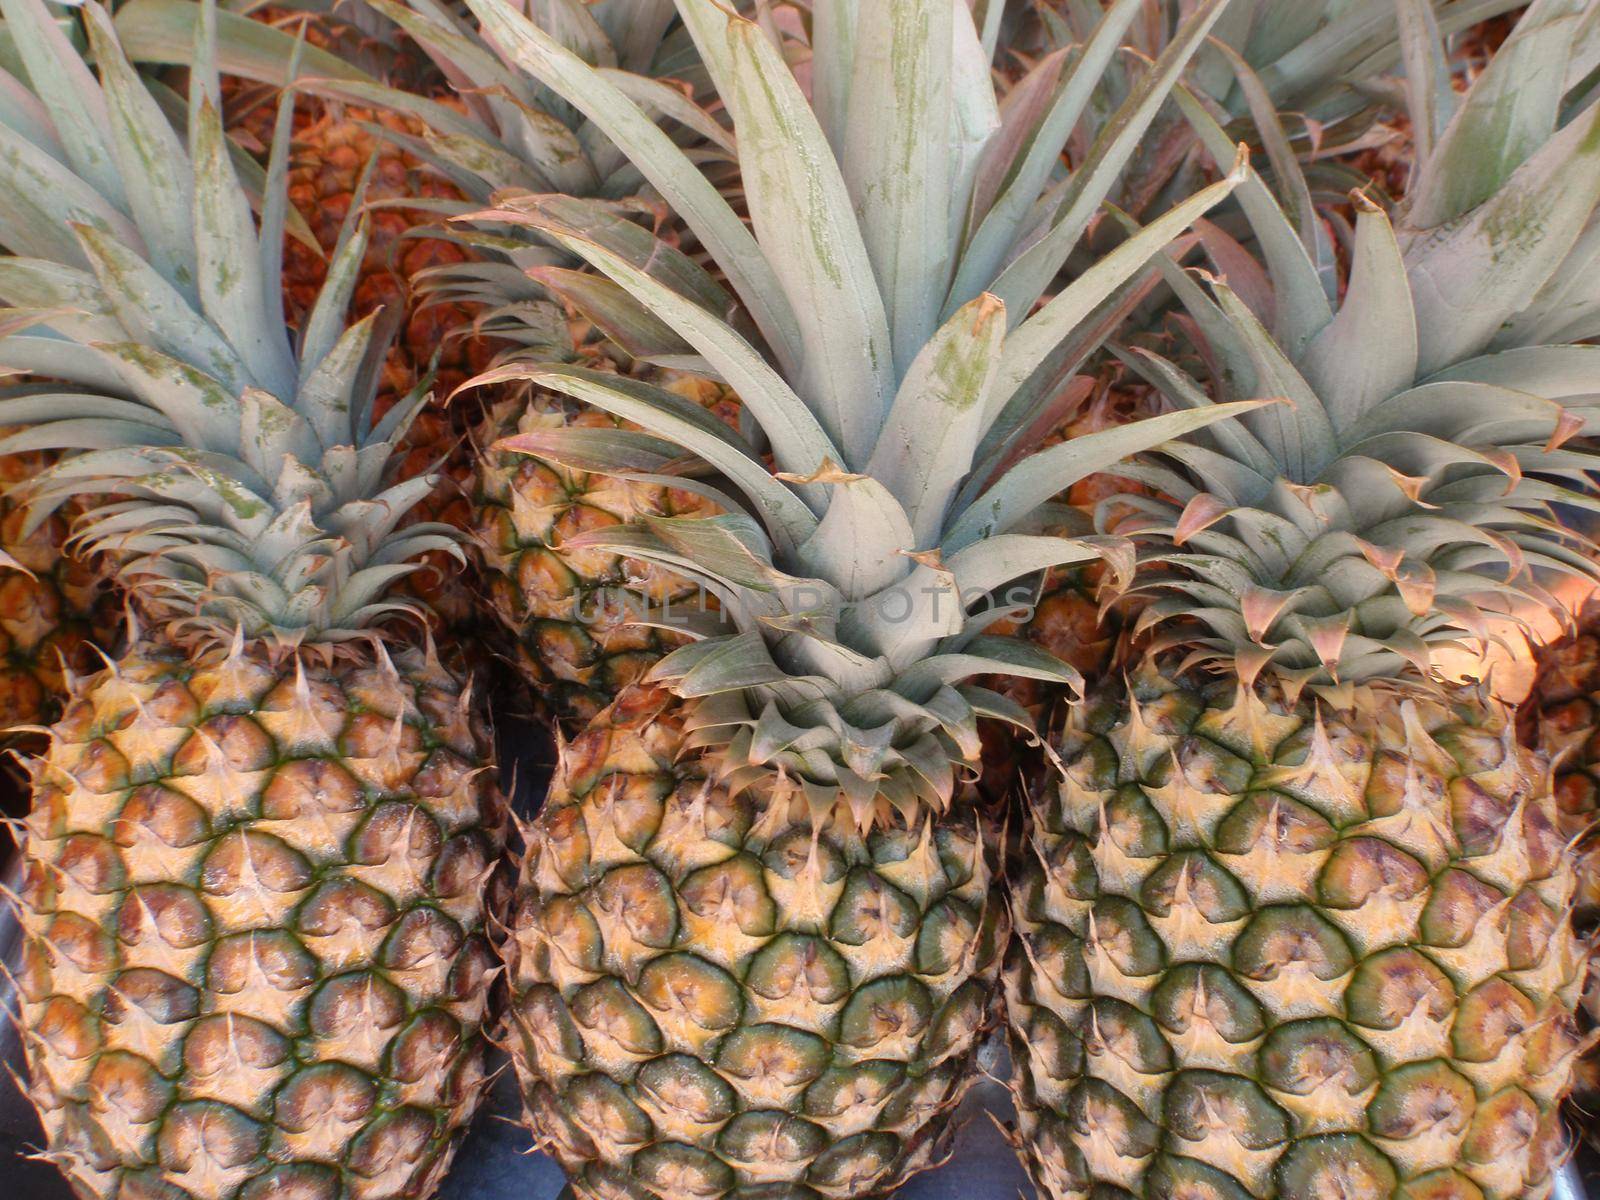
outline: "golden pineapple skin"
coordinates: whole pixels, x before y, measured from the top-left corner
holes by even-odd
[[[0,499],[0,548],[25,570],[0,566],[0,729],[46,725],[59,715],[67,688],[63,668],[80,675],[94,670],[101,661],[94,648],[114,648],[122,615],[103,573],[95,565],[66,553],[74,507],[53,514],[31,533],[24,534],[28,513],[13,500]],[[55,458],[46,452],[0,455],[0,486],[11,487],[32,477]]]
[[[582,426],[610,427],[618,423],[606,413],[549,393],[536,391],[500,400],[491,405],[474,439],[478,446],[472,505],[475,535],[488,603],[516,641],[516,662],[546,708],[559,720],[579,729],[685,638],[678,633],[638,623],[647,610],[658,615],[664,606],[682,618],[716,602],[692,582],[661,567],[600,550],[566,548],[566,542],[578,535],[638,520],[641,516],[704,517],[719,511],[708,500],[692,492],[572,470],[527,455],[494,450],[499,439],[542,429]],[[676,390],[727,417],[733,404],[726,391],[690,376],[668,382]]]
[[[1591,938],[1600,926],[1600,848],[1596,841],[1600,812],[1600,602],[1591,599],[1579,612],[1573,635],[1540,650],[1532,690],[1520,714],[1524,742],[1544,752],[1554,763],[1554,788],[1560,831],[1573,849],[1576,870],[1575,923],[1581,935]],[[1578,1062],[1573,1100],[1580,1130],[1593,1142],[1600,1133],[1600,1061],[1591,1049]],[[1586,1032],[1600,1027],[1600,984],[1591,953],[1586,976],[1580,1020]]]
[[[1102,1195],[1371,1200],[1390,1197],[1507,1200],[1546,1197],[1568,1146],[1559,1111],[1580,1042],[1572,1017],[1581,958],[1569,921],[1573,881],[1543,761],[1517,743],[1508,712],[1471,691],[1446,696],[1358,685],[1332,703],[1266,686],[1176,684],[1145,670],[1126,694],[1105,694],[1060,737],[1065,781],[1031,800],[1029,848],[1014,885],[1015,942],[1005,983],[1024,1159],[1044,1195],[1055,1200]]]
[[[503,954],[512,994],[510,1048],[535,1138],[562,1164],[580,1197],[678,1200],[739,1195],[862,1197],[882,1195],[941,1157],[990,1010],[1008,927],[977,816],[971,810],[865,836],[831,822],[815,829],[804,806],[711,782],[684,726],[692,723],[681,702],[655,687],[628,688],[563,751],[549,799],[530,829]]]
[[[20,910],[24,941],[18,980],[32,1094],[49,1139],[48,1155],[84,1199],[323,1200],[429,1195],[483,1092],[486,1002],[496,962],[485,932],[487,883],[502,848],[504,823],[493,783],[479,768],[488,744],[460,684],[412,649],[389,657],[353,642],[337,657],[254,644],[197,649],[144,640],[80,689],[33,766],[35,803],[26,823]]]

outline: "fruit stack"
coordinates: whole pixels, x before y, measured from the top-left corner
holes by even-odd
[[[1600,0],[355,0],[249,14],[191,0],[0,0],[0,465],[7,698],[32,799],[14,831],[17,1018],[46,1158],[85,1200],[429,1200],[505,1061],[528,1134],[584,1200],[866,1200],[958,1154],[956,1111],[984,1072],[1003,1069],[1015,1105],[1005,1133],[1041,1200],[1509,1200],[1546,1197],[1600,1101],[1589,943],[1600,910],[1597,547],[1586,515],[1600,506]],[[514,816],[500,791],[523,757],[504,727],[530,694],[560,749],[543,803]]]

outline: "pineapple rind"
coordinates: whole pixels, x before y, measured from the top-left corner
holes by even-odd
[[[691,492],[579,471],[530,456],[492,449],[501,438],[551,427],[615,426],[614,418],[552,394],[534,391],[526,398],[506,399],[489,407],[475,439],[479,445],[472,501],[474,536],[490,607],[516,639],[518,664],[552,714],[566,722],[583,722],[594,716],[685,639],[683,635],[641,622],[640,618],[692,614],[708,597],[689,580],[658,566],[599,549],[568,549],[566,540],[643,517],[707,517],[717,511],[710,502]]]
[[[65,695],[64,670],[87,674],[99,664],[93,648],[111,649],[116,643],[121,615],[104,574],[93,564],[66,552],[71,522],[78,506],[54,515],[29,532],[25,506],[0,499],[0,548],[24,569],[0,569],[0,729],[45,725],[59,714]],[[13,484],[31,476],[51,460],[44,454],[0,455],[0,480]]]
[[[459,684],[417,652],[375,657],[366,647],[333,666],[306,652],[268,654],[260,642],[182,653],[146,640],[81,687],[33,768],[37,801],[27,821],[20,909],[25,943],[18,978],[31,1088],[51,1145],[47,1152],[82,1197],[282,1197],[304,1200],[430,1194],[483,1092],[486,1007],[495,961],[486,933],[485,885],[504,843],[494,786],[479,768],[487,741]]]
[[[1561,832],[1571,848],[1577,878],[1573,922],[1590,947],[1579,1020],[1588,1033],[1600,1025],[1600,979],[1596,978],[1592,939],[1600,919],[1600,851],[1595,840],[1600,811],[1600,643],[1600,610],[1592,600],[1579,612],[1574,635],[1542,649],[1531,693],[1520,714],[1524,741],[1547,755],[1553,763],[1553,789]],[[1576,1064],[1572,1103],[1580,1131],[1592,1142],[1596,1136],[1593,1115],[1600,1110],[1600,1063],[1591,1049]]]
[[[1419,1194],[1502,1198],[1547,1196],[1568,1144],[1559,1111],[1580,1043],[1572,1017],[1582,959],[1569,919],[1574,880],[1543,761],[1517,744],[1507,710],[1473,691],[1446,695],[1366,684],[1334,703],[1276,686],[1175,682],[1147,669],[1126,692],[1110,693],[1063,734],[1064,782],[1031,801],[1030,845],[1012,905],[1019,935],[1007,968],[1007,994],[1024,1158],[1043,1195],[1064,1200],[1108,1186],[1143,1195],[1386,1197]]]
[[[503,955],[512,992],[511,1051],[535,1138],[563,1164],[581,1197],[722,1196],[762,1187],[798,1196],[860,1197],[884,1194],[942,1157],[989,1013],[1008,927],[980,815],[924,813],[922,824],[861,835],[848,819],[815,826],[806,805],[778,792],[771,775],[743,792],[707,779],[708,759],[686,750],[685,705],[659,688],[630,687],[565,748],[549,799],[532,826]]]

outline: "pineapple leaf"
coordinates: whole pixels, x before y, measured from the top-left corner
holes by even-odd
[[[0,0],[6,30],[21,59],[35,95],[42,101],[66,156],[66,164],[113,207],[125,211],[128,201],[115,156],[105,137],[112,124],[102,89],[86,63],[51,16],[42,0]]]
[[[46,106],[20,81],[4,69],[0,69],[0,123],[59,162],[66,163],[66,152],[55,132]]]
[[[346,236],[342,235],[325,275],[323,285],[304,323],[299,346],[299,390],[304,388],[339,342],[348,335],[345,322],[349,301],[359,280],[368,242],[368,230],[365,222],[361,222]],[[352,194],[352,211],[358,210],[365,190],[365,175]]]
[[[887,316],[897,379],[902,377],[938,325],[941,298],[949,285],[952,248],[949,226],[952,165],[950,147],[955,4],[950,0],[879,0],[860,9],[842,164],[844,179]],[[795,304],[804,324],[805,302]],[[805,174],[816,178],[815,166]]]
[[[1176,205],[1095,262],[1037,312],[1019,324],[1005,341],[1000,369],[990,396],[990,419],[1002,414],[1006,403],[1050,355],[1054,348],[1085,322],[1093,310],[1147,265],[1176,235],[1230,194],[1244,177],[1247,159],[1242,147],[1231,174]]]
[[[1418,352],[1416,320],[1400,248],[1387,218],[1380,208],[1356,192],[1357,224],[1346,296],[1337,316],[1314,338],[1300,359],[1299,367],[1307,382],[1324,400],[1335,429],[1344,430],[1375,405],[1410,386],[1417,376]]]
[[[1259,78],[1242,56],[1224,44],[1218,44],[1219,51],[1230,63],[1268,158],[1287,219],[1299,232],[1301,242],[1310,255],[1327,294],[1336,295],[1338,281],[1332,248],[1321,218],[1317,214],[1300,162],[1283,128],[1282,118]]]
[[[1536,6],[1520,20],[1507,41],[1493,54],[1434,146],[1417,144],[1417,180],[1407,198],[1408,222],[1419,228],[1434,228],[1448,223],[1489,198],[1556,129],[1565,90],[1565,64],[1583,18],[1584,0],[1561,0]]]
[[[1218,304],[1240,339],[1255,371],[1254,395],[1285,398],[1289,402],[1258,413],[1245,422],[1272,454],[1281,473],[1300,484],[1314,479],[1337,452],[1337,438],[1322,398],[1314,391],[1280,347],[1227,286],[1217,280],[1211,285]]]
[[[1118,350],[1116,355],[1137,373],[1155,386],[1179,409],[1198,410],[1208,407],[1213,401],[1203,390],[1165,358],[1143,349]],[[1206,428],[1204,437],[1259,478],[1272,479],[1278,474],[1279,468],[1273,457],[1243,422],[1224,422]]]
[[[674,442],[632,429],[577,426],[563,426],[552,428],[539,428],[500,439],[492,449],[526,454],[578,471],[630,478],[646,472],[663,478],[686,462],[683,450]]]
[[[284,320],[283,273],[284,240],[290,206],[287,186],[295,106],[293,87],[284,89],[279,98],[262,195],[259,239],[261,283],[265,290],[263,309],[282,325]],[[303,36],[296,40],[294,57],[289,66],[289,76],[292,81],[298,76],[305,43]]]
[[[962,255],[946,309],[952,310],[985,289],[1007,263],[1073,131],[1093,95],[1102,84],[1106,68],[1122,46],[1123,35],[1143,6],[1143,0],[1114,0],[1042,111],[1023,126],[1013,122],[1008,104],[1005,141],[996,143],[994,166],[1008,170],[1003,189],[987,211],[974,215],[979,223]],[[1020,139],[1021,161],[1012,161],[1009,151]]]
[[[787,367],[798,363],[800,340],[794,313],[789,309],[772,267],[739,217],[689,159],[642,110],[589,67],[534,26],[505,0],[466,0],[487,34],[511,59],[579,109],[619,148],[669,203],[719,263],[781,363]]]
[[[732,298],[702,265],[628,218],[625,211],[599,201],[560,196],[526,197],[526,211],[541,218],[534,228],[584,238],[601,245],[677,293],[724,319],[731,319],[736,307]],[[512,203],[513,211],[522,212],[522,197]]]
[[[379,314],[373,313],[349,326],[301,384],[294,397],[294,411],[303,414],[321,448],[359,441],[365,431],[355,429],[355,415],[350,408],[356,381],[373,349]],[[317,461],[321,452],[309,454],[306,461]]]
[[[195,27],[200,19],[200,4],[192,0],[130,0],[116,6],[115,21],[117,36],[128,58],[133,62],[184,67],[193,61]],[[229,10],[216,13],[218,63],[228,74],[258,82],[286,86],[290,83],[286,69],[292,58],[295,35]],[[369,75],[330,52],[314,46],[306,46],[303,65],[309,76],[347,81],[374,82]]]
[[[1333,318],[1330,299],[1311,253],[1263,181],[1252,170],[1235,192],[1267,268],[1274,290],[1274,331],[1280,341],[1293,355]],[[1219,170],[1237,151],[1225,130],[1193,94],[1181,86],[1174,90],[1174,98]]]
[[[899,553],[914,543],[911,527],[903,506],[880,482],[870,476],[849,476],[829,485],[831,494],[827,509],[810,537],[799,545],[794,556],[804,571],[831,581],[848,600],[857,600],[895,584],[908,573],[912,564]]]
[[[826,458],[839,463],[846,460],[808,407],[750,344],[722,321],[595,242],[551,231],[549,236],[613,280],[705,356],[720,377],[737,391],[744,405],[771,441],[780,470],[810,473]]]
[[[755,23],[735,16],[712,0],[680,0],[680,11],[731,110],[745,163],[760,165],[742,178],[755,232],[798,322],[801,353],[794,388],[841,453],[833,457],[853,469],[863,464],[891,399],[895,379],[893,354],[884,305],[843,177],[800,89],[775,47]]]
[[[657,436],[682,446],[728,477],[762,515],[773,536],[786,554],[810,536],[818,524],[810,509],[790,489],[772,476],[753,449],[736,433],[697,404],[645,382],[576,367],[554,366],[531,368],[512,365],[474,381],[480,384],[504,378],[519,378],[572,397],[640,425]],[[520,452],[524,448],[515,436],[500,443],[504,448]]]
[[[1018,678],[1038,679],[1063,685],[1081,692],[1082,678],[1078,671],[1045,650],[1023,639],[979,635],[971,638],[959,651],[938,653],[909,668],[894,680],[893,691],[911,698],[934,693],[940,688],[976,675],[997,674]]]
[[[1600,102],[1595,103],[1522,163],[1494,195],[1453,224],[1438,230],[1415,230],[1404,224],[1400,233],[1417,314],[1421,372],[1425,374],[1482,351],[1505,322],[1529,303],[1559,268],[1600,201]]]
[[[52,155],[26,141],[13,130],[0,125],[0,242],[13,252],[75,264],[86,264],[71,231],[74,226],[90,226],[135,248],[142,248],[143,240],[128,218]]]
[[[103,418],[157,426],[176,433],[172,424],[164,415],[136,402],[90,393],[75,393],[50,391],[0,398],[0,427],[30,425],[59,416],[86,419]]]
[[[591,11],[602,26],[615,49],[619,65],[627,70],[642,73],[650,68],[674,15],[673,0],[602,0],[591,7]]]
[[[1126,457],[1158,447],[1162,443],[1214,423],[1248,413],[1270,401],[1241,401],[1214,405],[1206,409],[1165,414],[1118,427],[1087,434],[1037,452],[1022,460],[960,512],[946,529],[942,544],[947,556],[985,538],[1008,531],[1040,505],[1084,477],[1108,469]]]
[[[283,321],[267,311],[267,286],[260,273],[261,264],[254,218],[232,168],[218,110],[204,100],[196,120],[194,226],[198,266],[198,289],[206,319],[222,334],[247,367],[254,382],[279,397],[293,397],[297,372]]]
[[[147,242],[153,264],[192,307],[198,303],[195,243],[189,223],[193,200],[193,184],[185,151],[173,127],[118,47],[108,16],[95,2],[82,7],[90,41],[104,81],[107,118],[116,131],[110,143],[122,179],[128,183],[126,200],[129,212]]]
[[[182,439],[167,423],[156,424],[97,416],[82,418],[64,418],[33,426],[3,439],[4,453],[17,454],[46,449],[113,450],[129,445],[164,446],[179,445]]]
[[[621,70],[603,69],[596,72],[639,106],[643,111],[674,120],[722,150],[732,159],[738,153],[733,135],[705,110],[669,83]]]
[[[1060,537],[1019,534],[1001,534],[973,544],[950,556],[944,565],[953,576],[960,596],[973,595],[992,596],[1005,585],[1026,576],[1058,566],[1095,561],[1102,557],[1101,550],[1084,541]]]
[[[813,103],[817,118],[837,158],[843,160],[848,127],[847,122],[859,26],[860,0],[812,0],[812,84]]]
[[[989,395],[999,363],[1005,324],[1003,306],[992,296],[984,295],[960,309],[926,344],[905,375],[866,470],[900,500],[911,523],[911,546],[931,546],[943,523],[951,499],[970,470],[977,445],[983,433]]]
[[[992,52],[984,48],[966,3],[955,3],[954,39],[951,86],[952,114],[949,138],[952,178],[947,219],[953,255],[958,257],[966,236],[966,221],[974,202],[974,193],[989,142],[1001,130],[1001,118],[991,72]],[[998,2],[990,7],[996,11],[1002,6]]]
[[[199,364],[225,388],[236,392],[257,381],[238,355],[205,317],[195,311],[167,279],[118,239],[90,226],[77,226],[83,256],[89,259],[107,300],[123,327],[149,344],[149,348],[188,363]]]
[[[124,378],[116,356],[98,346],[81,346],[67,339],[35,334],[11,334],[6,338],[0,338],[0,364],[20,373],[44,374],[54,379],[62,379],[112,395],[130,395],[132,390]]]
[[[1443,42],[1436,22],[1432,0],[1395,0],[1398,19],[1398,42],[1405,66],[1403,74],[1417,164],[1425,163],[1433,152],[1433,147],[1449,121],[1455,100],[1449,81],[1449,69],[1445,59]]]
[[[1490,343],[1490,349],[1499,350],[1515,347],[1591,340],[1600,334],[1600,222],[1591,222],[1558,269],[1527,305],[1507,319]]]
[[[1013,324],[1019,322],[1052,284],[1096,212],[1110,192],[1187,65],[1230,0],[1201,0],[1153,65],[1105,125],[1086,158],[1064,183],[1048,194],[1044,202],[1051,215],[1049,230],[1008,264],[988,288],[1005,301]],[[947,306],[965,299],[964,288],[974,286],[971,279],[956,288]]]
[[[668,684],[680,696],[687,698],[706,696],[769,684],[791,683],[804,684],[805,677],[795,678],[774,663],[770,652],[758,633],[745,632],[730,637],[710,639],[683,646],[665,657],[650,671],[648,679]],[[825,686],[827,681],[817,680]]]
[[[668,326],[611,280],[593,273],[554,266],[529,267],[527,274],[553,296],[563,301],[594,326],[610,341],[630,356],[648,360],[664,356],[692,353],[691,348]]]
[[[591,14],[585,0],[531,0],[528,6],[529,14],[538,26],[589,65],[603,67],[616,67],[615,49],[605,31]]]
[[[1456,381],[1497,385],[1552,399],[1594,395],[1600,388],[1600,347],[1589,345],[1548,345],[1507,350],[1470,359],[1448,367],[1432,376],[1429,382]]]

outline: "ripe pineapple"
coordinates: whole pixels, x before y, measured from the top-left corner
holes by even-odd
[[[1102,1194],[1315,1197],[1546,1197],[1567,1148],[1560,1110],[1581,1042],[1574,1020],[1582,956],[1570,926],[1574,878],[1545,761],[1520,746],[1504,702],[1438,677],[1429,656],[1482,636],[1486,613],[1528,614],[1552,602],[1544,581],[1589,571],[1583,544],[1544,515],[1598,460],[1569,441],[1600,423],[1591,392],[1596,350],[1564,342],[1595,290],[1588,233],[1600,200],[1600,103],[1567,107],[1553,89],[1538,96],[1526,53],[1560,79],[1573,38],[1556,5],[1538,5],[1518,28],[1514,56],[1491,65],[1459,104],[1395,224],[1369,203],[1360,214],[1351,283],[1337,314],[1319,324],[1281,306],[1270,332],[1224,284],[1171,276],[1204,340],[1219,397],[1284,396],[1290,402],[1205,431],[1136,472],[1160,494],[1138,499],[1148,652],[1129,680],[1073,715],[1057,739],[1062,781],[1030,798],[1029,853],[1015,880],[1016,943],[1006,981],[1022,1154],[1042,1193],[1058,1199]],[[1171,398],[1205,409],[1205,391],[1168,361],[1135,356]],[[1512,128],[1492,116],[1513,107],[1527,120]]]
[[[995,835],[967,792],[979,765],[979,717],[1029,723],[1019,706],[969,680],[981,673],[1075,681],[1071,668],[1023,638],[984,635],[986,596],[1049,567],[1093,561],[1097,549],[1061,535],[1022,533],[1057,490],[1220,413],[1170,415],[1013,456],[1011,446],[1051,405],[1055,370],[1105,337],[1082,319],[1145,268],[1151,254],[1239,183],[1233,176],[1175,209],[1029,317],[1032,301],[1071,254],[1082,224],[1016,258],[1060,151],[1042,135],[1009,173],[1021,190],[976,213],[987,232],[969,243],[960,235],[984,146],[1002,144],[989,66],[966,6],[926,0],[860,6],[855,30],[820,29],[811,66],[852,93],[814,112],[764,29],[711,0],[685,0],[678,8],[735,123],[753,232],[617,89],[502,0],[471,0],[487,34],[536,79],[588,111],[673,207],[737,292],[770,360],[726,317],[643,267],[670,259],[659,247],[640,259],[600,205],[507,196],[488,220],[524,223],[599,270],[634,328],[666,329],[735,389],[774,460],[697,403],[648,381],[570,364],[505,366],[480,382],[525,382],[596,406],[619,422],[538,430],[501,443],[589,473],[696,485],[722,511],[701,519],[650,515],[566,542],[672,567],[717,596],[722,610],[565,746],[548,801],[531,827],[504,953],[512,995],[512,1052],[534,1136],[562,1162],[580,1196],[881,1195],[939,1158],[984,1030],[1007,919],[993,888]],[[1099,207],[1148,115],[1137,110],[1174,80],[1220,10],[1205,4],[1125,115],[1124,134],[1076,178],[1077,216]],[[1116,47],[1111,18],[1078,66],[1081,93]],[[715,490],[681,466],[688,455],[718,472]]]
[[[287,200],[270,191],[258,235],[225,146],[210,39],[213,6],[202,8],[189,98],[190,155],[119,48],[107,11],[92,3],[80,9],[101,80],[52,28],[40,0],[0,0],[36,99],[30,144],[16,135],[0,177],[6,219],[33,226],[37,255],[0,258],[0,296],[36,328],[0,342],[0,366],[59,380],[47,414],[0,400],[0,421],[35,420],[73,455],[30,482],[22,496],[40,513],[75,495],[95,497],[88,544],[115,557],[142,624],[124,654],[82,682],[32,767],[34,807],[27,819],[19,906],[24,942],[17,980],[31,1091],[50,1143],[47,1152],[82,1197],[260,1198],[427,1197],[483,1093],[484,1017],[495,961],[485,933],[487,883],[503,845],[499,804],[485,770],[489,746],[468,687],[418,642],[393,587],[423,553],[449,545],[448,527],[402,523],[433,484],[426,476],[393,482],[389,468],[421,391],[373,426],[376,366],[385,351],[370,320],[343,325],[367,232],[349,224],[324,289],[290,346],[277,272]],[[281,188],[291,114],[281,107],[269,179]]]

